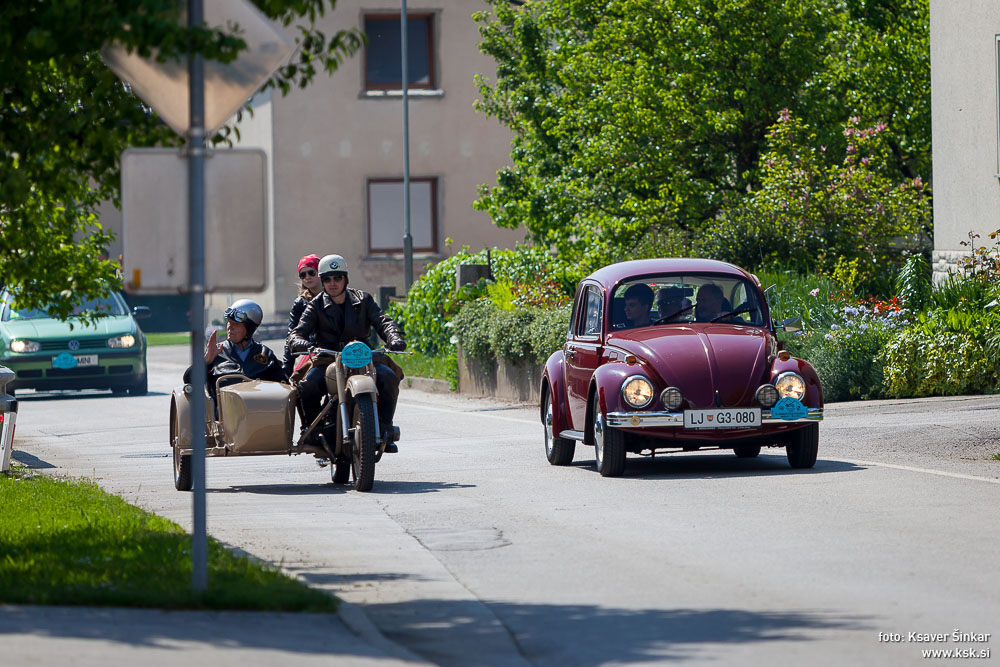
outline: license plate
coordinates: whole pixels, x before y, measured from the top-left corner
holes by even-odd
[[[755,428],[761,426],[761,408],[721,408],[719,409],[697,410],[684,410],[684,427],[691,429],[716,429]]]
[[[98,365],[99,359],[99,355],[70,355],[67,353],[63,353],[52,359],[52,366],[55,368],[67,369],[69,368],[94,366]]]

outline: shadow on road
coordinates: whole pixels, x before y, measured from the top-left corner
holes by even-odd
[[[503,634],[513,638],[520,654],[533,664],[571,664],[579,666],[688,659],[712,650],[713,646],[779,641],[809,641],[815,638],[829,639],[829,630],[865,630],[873,628],[877,619],[870,616],[840,614],[818,610],[778,611],[756,611],[740,609],[626,609],[589,605],[527,604],[493,602],[426,600],[410,602],[367,605],[363,608],[385,635],[439,665],[466,664],[472,655],[478,655],[477,664],[498,664],[485,648],[499,643]],[[449,636],[452,642],[461,636],[460,647],[449,646]]]
[[[17,392],[16,397],[19,402],[50,401],[73,400],[104,398],[123,398],[126,396],[118,396],[107,390],[84,390],[76,391],[68,390],[66,391],[40,391],[29,393]],[[144,396],[168,396],[171,394],[167,392],[148,391]]]
[[[352,484],[337,484],[328,482],[321,484],[308,484],[234,485],[227,488],[207,488],[207,493],[225,494],[230,493],[245,493],[269,495],[324,495],[353,492]],[[402,481],[381,481],[377,479],[369,494],[408,494],[431,493],[454,489],[474,488],[476,485],[444,482]]]
[[[669,478],[702,479],[741,478],[765,475],[813,475],[830,473],[853,472],[864,470],[865,466],[839,461],[818,460],[813,469],[794,469],[790,467],[784,454],[772,454],[762,453],[758,458],[740,459],[731,454],[711,454],[707,453],[683,455],[679,454],[660,455],[654,458],[629,456],[623,476],[634,479],[664,479]],[[594,462],[587,459],[573,462],[572,467],[594,470]]]
[[[21,450],[12,450],[12,458],[16,461],[32,469],[52,469],[57,468],[57,466]]]

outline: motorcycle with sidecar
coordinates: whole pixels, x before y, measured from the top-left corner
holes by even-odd
[[[319,415],[294,438],[295,415],[299,407],[299,388],[289,384],[246,378],[233,364],[233,373],[220,366],[212,379],[215,392],[208,392],[205,429],[206,436],[205,455],[209,457],[309,454],[330,462],[332,482],[340,484],[352,481],[354,490],[365,492],[372,490],[376,465],[388,444],[399,440],[398,426],[381,432],[377,411],[377,393],[374,355],[388,353],[385,349],[374,350],[360,340],[346,344],[341,352],[315,347],[309,352],[314,365],[325,365],[326,394]],[[194,387],[187,383],[172,392],[170,412],[170,445],[172,449],[174,483],[177,490],[190,491],[192,487],[190,401]]]

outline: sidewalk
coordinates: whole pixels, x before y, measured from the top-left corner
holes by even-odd
[[[339,614],[304,614],[261,612],[166,611],[154,609],[24,606],[0,605],[0,663],[7,667],[38,666],[111,667],[140,665],[144,667],[254,667],[331,665],[369,666],[430,664],[383,637],[357,606],[343,603]]]

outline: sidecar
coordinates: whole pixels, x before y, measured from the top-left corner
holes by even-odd
[[[240,374],[227,374],[216,379],[215,400],[210,396],[206,398],[206,457],[308,454],[327,457],[328,453],[319,446],[296,443],[293,438],[298,392],[296,388],[284,383],[250,379]],[[190,402],[194,388],[189,383],[173,389],[170,410],[170,444],[173,454],[175,489],[187,491],[192,489],[191,455],[192,445]]]

